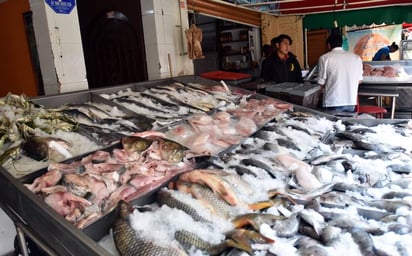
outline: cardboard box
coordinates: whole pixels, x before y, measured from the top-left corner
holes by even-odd
[[[316,84],[292,83],[287,82],[273,85],[266,88],[266,95],[283,100],[288,102],[306,107],[313,108],[317,108],[320,97],[320,86]]]

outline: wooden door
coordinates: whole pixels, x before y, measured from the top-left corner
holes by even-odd
[[[318,62],[318,60],[320,56],[328,51],[327,42],[327,38],[329,35],[329,31],[325,29],[321,29],[323,30],[318,30],[308,31],[307,34],[307,57],[308,65],[309,65],[308,69],[312,69]]]
[[[261,30],[262,38],[262,44],[270,44],[271,39],[281,34],[286,34],[290,36],[292,40],[291,52],[296,55],[299,62],[302,68],[304,68],[304,50],[303,27],[302,20],[300,16],[288,16],[282,17],[266,14],[261,14],[262,20]]]
[[[141,12],[140,1],[128,0],[123,1],[109,0],[78,0],[77,2],[81,34],[89,88],[95,88],[122,84],[147,80],[147,72]]]

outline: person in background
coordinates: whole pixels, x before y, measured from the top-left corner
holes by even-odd
[[[390,53],[396,52],[399,48],[399,47],[394,41],[391,45],[383,47],[376,52],[372,60],[373,61],[378,61],[391,60],[390,55]]]
[[[272,46],[268,44],[264,44],[262,47],[262,52],[263,54],[259,61],[259,75],[261,74],[262,66],[263,61],[268,57],[271,55],[272,55],[273,50]]]
[[[274,50],[273,54],[265,59],[262,64],[261,77],[264,81],[273,81],[276,83],[291,82],[295,82],[302,83],[303,81],[301,67],[295,55],[289,51],[292,41],[291,37],[285,34],[281,34],[271,40],[271,44]]]
[[[345,51],[342,47],[343,37],[339,34],[332,34],[327,39],[328,47],[330,51],[320,56],[318,63],[318,78],[317,83],[320,85],[323,92],[322,106],[326,111],[337,112],[354,112],[357,104],[358,91],[358,87],[363,78],[363,65],[360,56],[350,52]]]

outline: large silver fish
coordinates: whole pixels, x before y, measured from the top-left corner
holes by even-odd
[[[205,186],[199,184],[180,181],[179,180],[176,184],[179,191],[185,192],[190,194],[197,199],[207,208],[214,214],[222,217],[226,219],[230,219],[232,217],[236,215],[236,207],[232,206],[222,199],[219,195],[215,194],[212,190]]]
[[[169,190],[165,189],[161,189],[157,194],[157,202],[162,205],[167,205],[172,208],[176,208],[181,210],[183,211],[192,217],[195,221],[205,222],[209,222],[212,220],[209,220],[202,216],[200,212],[193,206],[189,204],[189,203],[179,199],[176,195],[176,193],[180,193],[180,191]]]
[[[129,216],[133,209],[131,205],[125,201],[119,201],[119,214],[114,224],[113,229],[113,236],[116,248],[121,256],[150,256],[154,255],[159,256],[187,256],[187,253],[182,249],[171,245],[167,247],[165,247],[158,245],[153,241],[148,240],[140,236],[135,231],[131,226],[129,220]]]

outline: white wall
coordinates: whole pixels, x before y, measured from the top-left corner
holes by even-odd
[[[45,92],[47,95],[88,89],[78,16],[77,7],[72,10],[70,14],[57,14],[42,0],[29,0],[33,15],[33,22]],[[160,79],[194,74],[193,61],[189,59],[186,51],[187,47],[184,32],[188,27],[187,9],[184,0],[141,0],[142,14],[147,67],[149,80]]]
[[[188,27],[188,16],[185,1],[181,0],[141,0],[142,16],[144,31],[146,57],[147,61],[148,77],[151,80],[188,75],[194,75],[193,61],[188,58],[186,40],[184,32]]]
[[[33,22],[41,69],[45,93],[47,95],[72,91],[84,90],[88,88],[80,31],[78,19],[77,8],[75,8],[68,14],[57,14],[46,4],[44,0],[30,0],[30,5],[33,12]]]

